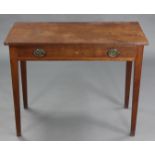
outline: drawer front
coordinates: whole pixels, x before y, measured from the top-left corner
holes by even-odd
[[[50,46],[38,46],[40,47],[34,46],[29,47],[25,46],[26,47],[22,46],[17,48],[18,58],[20,60],[105,60],[120,61],[124,61],[128,60],[131,61],[135,58],[136,54],[136,47],[124,47],[98,46],[84,46],[80,45],[78,46],[65,45],[63,46],[54,45]]]

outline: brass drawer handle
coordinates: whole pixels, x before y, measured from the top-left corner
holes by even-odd
[[[33,53],[34,56],[39,57],[43,57],[47,54],[46,53],[43,49],[36,49]]]
[[[107,53],[108,56],[113,58],[119,56],[120,54],[120,52],[116,49],[109,49]]]

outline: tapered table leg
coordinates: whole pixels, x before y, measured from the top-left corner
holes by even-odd
[[[16,132],[17,136],[21,136],[21,126],[20,111],[20,105],[19,90],[19,82],[18,67],[18,62],[16,58],[16,52],[14,48],[10,48],[10,63],[11,67],[12,83],[13,92],[14,106],[15,113],[16,127]]]
[[[139,93],[140,88],[141,72],[142,68],[143,54],[143,47],[139,47],[137,51],[137,55],[134,63],[134,74],[133,89],[133,94],[132,109],[131,125],[131,128],[130,135],[133,136],[135,135],[136,128],[137,114],[138,109]]]
[[[124,107],[127,108],[128,108],[129,104],[130,89],[131,81],[132,66],[132,62],[128,61],[127,63],[126,61],[126,75],[125,88],[125,92]]]
[[[27,94],[27,74],[26,61],[22,61],[20,62],[21,70],[21,75],[22,87],[23,97],[24,109],[28,109],[28,102],[27,97],[28,99]]]

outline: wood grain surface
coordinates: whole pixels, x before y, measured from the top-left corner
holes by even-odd
[[[25,23],[21,22],[23,23],[15,23],[11,30],[10,31],[5,41],[5,45],[9,45],[30,44],[84,44],[107,44],[128,45],[144,45],[148,44],[148,42],[138,22],[114,22],[92,23],[35,23]]]
[[[144,47],[148,42],[138,22],[105,22],[101,23],[15,23],[8,35],[5,41],[5,45],[9,45],[12,82],[15,113],[16,132],[17,136],[21,136],[21,126],[20,109],[19,78],[18,63],[20,60],[21,66],[21,75],[23,96],[24,108],[27,109],[28,107],[27,80],[27,73],[26,62],[30,60],[34,61],[57,60],[63,60],[106,61],[127,61],[126,67],[125,96],[125,108],[128,108],[129,104],[129,100],[131,80],[132,64],[134,63],[133,95],[132,102],[132,107],[131,128],[130,135],[134,137],[136,130],[136,126],[138,107],[139,96],[141,75]],[[110,49],[119,54],[113,56],[109,55]],[[40,54],[37,53],[39,50]]]

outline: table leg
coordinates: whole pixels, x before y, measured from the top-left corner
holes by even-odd
[[[142,68],[143,54],[143,47],[139,47],[137,51],[137,53],[134,64],[134,74],[133,89],[133,94],[132,109],[131,125],[131,129],[130,134],[131,136],[135,136],[136,125],[137,115],[138,108],[139,94],[140,87],[141,73]]]
[[[18,60],[16,58],[16,52],[14,48],[10,48],[10,63],[11,67],[12,83],[13,92],[14,106],[15,113],[16,127],[16,132],[17,136],[21,136],[21,126],[20,111],[20,105],[19,90],[19,82],[18,67]]]
[[[128,61],[126,63],[126,74],[125,89],[125,101],[124,99],[125,102],[124,107],[127,108],[128,108],[129,104],[130,89],[131,81],[132,66],[132,62]]]
[[[28,109],[28,105],[27,94],[27,74],[26,61],[22,61],[20,62],[21,72],[21,76],[22,86],[23,98],[24,108],[27,109]]]

